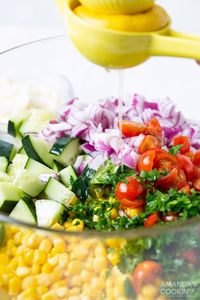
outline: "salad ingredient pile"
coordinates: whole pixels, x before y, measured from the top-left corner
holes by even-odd
[[[0,210],[19,220],[45,227],[51,227],[57,224],[64,225],[67,230],[73,230],[94,229],[102,231],[120,230],[142,226],[149,228],[155,225],[174,222],[200,215],[200,145],[199,140],[200,136],[198,124],[187,122],[182,115],[168,99],[159,103],[147,101],[139,95],[134,95],[130,101],[123,104],[122,140],[118,126],[118,99],[109,99],[101,101],[96,105],[85,105],[80,103],[78,99],[74,99],[68,102],[62,112],[58,114],[56,119],[50,121],[48,126],[40,132],[44,121],[52,116],[41,110],[26,111],[8,121],[9,141],[2,140],[0,150],[1,164],[0,193],[1,197]],[[37,126],[32,120],[35,115]]]

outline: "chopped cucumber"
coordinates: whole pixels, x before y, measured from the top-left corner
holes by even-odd
[[[4,182],[0,182],[0,210],[5,212],[10,213],[17,203],[21,198],[23,195],[23,193],[16,187],[11,183]]]
[[[12,160],[17,151],[14,145],[5,141],[1,140],[0,141],[0,156],[6,157],[9,161],[13,161]]]
[[[22,123],[22,124],[19,129],[19,132],[21,136],[26,136],[27,134],[34,133],[39,133],[42,129],[46,127],[48,123],[48,121],[31,120],[27,120],[26,122]]]
[[[64,168],[61,164],[56,161],[54,161],[52,168],[55,172],[59,172]]]
[[[59,172],[59,174],[63,182],[67,187],[71,187],[71,186],[73,183],[77,178],[77,176],[71,164],[70,166],[66,167],[66,168]]]
[[[29,171],[30,174],[35,176],[38,177],[43,174],[55,174],[55,171],[51,169],[37,161],[33,159],[29,158],[27,162],[26,161],[25,169]]]
[[[45,187],[45,183],[41,181],[38,177],[32,174],[27,170],[24,170],[16,176],[14,180],[14,184],[16,187],[32,197],[36,197],[37,196],[43,191]]]
[[[75,194],[58,181],[51,177],[48,182],[46,187],[44,191],[45,195],[50,199],[57,201],[68,207],[72,201],[76,199],[76,198]]]
[[[72,185],[72,190],[75,194],[80,200],[84,201],[88,198],[89,194],[89,186],[90,182],[93,177],[93,176],[96,171],[92,169],[87,165],[84,170],[80,177],[77,178]]]
[[[36,224],[36,214],[35,205],[32,199],[28,198],[29,197],[24,197],[24,198],[20,200],[12,211],[9,216],[15,219],[32,224]]]
[[[0,156],[0,172],[6,172],[7,171],[8,163],[8,159],[5,157],[4,156]]]
[[[2,172],[0,170],[0,182],[13,182],[14,177],[7,174],[8,173]]]
[[[59,222],[61,219],[65,209],[65,206],[63,205],[59,202],[52,200],[45,200],[41,199],[43,200],[37,200],[35,203],[36,208],[37,222],[38,226],[49,227],[50,227],[57,222]]]
[[[26,153],[23,147],[21,147],[18,152],[20,154],[26,154]]]
[[[8,167],[8,168],[7,172],[9,176],[15,176],[24,169],[25,166],[28,159],[28,156],[25,154],[23,154],[17,153],[12,162]]]
[[[7,130],[9,134],[15,137],[17,135],[19,128],[23,121],[27,120],[29,117],[31,113],[31,111],[26,109],[17,113],[17,114],[12,116],[8,122],[8,126]]]
[[[35,137],[28,135],[22,139],[22,143],[27,155],[31,158],[37,161],[50,167],[52,167],[53,163],[53,157],[49,152],[51,147],[50,146],[47,142],[36,137]]]
[[[54,155],[54,160],[64,165],[65,166],[67,166],[74,163],[79,153],[80,146],[79,144],[79,140],[78,138],[74,138],[62,137],[55,142],[50,151],[50,153]]]

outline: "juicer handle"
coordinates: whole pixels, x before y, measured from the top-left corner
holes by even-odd
[[[181,33],[171,30],[170,30],[167,36],[157,34],[153,34],[151,43],[149,51],[151,56],[172,56],[177,57],[190,58],[198,60],[200,60],[200,37]]]

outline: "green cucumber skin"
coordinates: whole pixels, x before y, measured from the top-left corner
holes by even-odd
[[[25,151],[28,156],[29,157],[41,163],[43,163],[43,162],[39,156],[34,149],[33,150],[31,139],[30,141],[30,136],[26,135],[28,136],[25,136],[22,140],[22,144]]]
[[[8,134],[13,135],[11,136],[16,137],[16,130],[15,125],[13,121],[9,120],[8,123],[8,125],[7,130]]]
[[[4,156],[5,157],[10,161],[11,157],[11,154],[14,147],[14,145],[9,143],[5,141],[0,140],[0,156]]]
[[[34,201],[29,197],[28,196],[24,196],[22,199],[26,204],[29,208],[29,209],[31,212],[31,213],[35,219],[37,223],[37,221],[36,210]]]
[[[0,224],[0,247],[4,244],[5,238],[6,233],[5,226],[1,221]]]
[[[63,137],[59,139],[55,142],[50,151],[50,153],[55,155],[57,156],[61,155],[66,146],[73,140],[73,138]]]
[[[16,199],[16,201],[10,200],[6,200],[4,201],[0,201],[0,206],[0,210],[8,214],[10,214],[10,213],[14,208],[18,202]],[[1,204],[1,202],[2,202],[4,203]]]

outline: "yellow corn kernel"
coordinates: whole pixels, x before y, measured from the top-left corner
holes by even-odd
[[[107,267],[107,259],[103,257],[96,257],[93,262],[93,267],[95,272],[98,273],[101,271],[103,270],[101,269],[106,269]]]
[[[142,289],[141,293],[144,298],[146,299],[150,299],[154,300],[158,294],[159,293],[159,289],[155,286],[151,284],[147,284],[143,286]]]
[[[127,208],[126,207],[125,212],[128,217],[133,217],[137,216],[143,211],[142,208],[134,208],[136,209],[132,208]]]
[[[115,208],[113,208],[110,213],[110,215],[111,219],[115,219],[119,216],[118,213],[117,209]]]
[[[68,265],[68,273],[71,275],[79,274],[85,267],[85,264],[81,262],[77,261],[70,261]]]
[[[84,222],[82,220],[78,219],[74,219],[72,222],[72,226],[76,228],[76,231],[82,231],[84,228]]]
[[[69,257],[67,253],[62,253],[58,255],[59,265],[60,268],[67,268],[69,260]]]
[[[90,282],[90,280],[94,277],[94,273],[87,270],[83,270],[80,275],[83,282]]]
[[[78,199],[76,196],[74,196],[70,204],[72,205],[76,204],[76,203]]]
[[[53,256],[51,252],[52,257],[47,260],[47,262],[48,262],[50,266],[54,266],[58,265],[59,260],[58,259],[58,254],[54,256]]]
[[[32,268],[31,269],[31,273],[32,275],[36,275],[40,273],[41,268],[39,264],[33,264]]]
[[[64,230],[64,227],[58,223],[55,223],[51,228],[55,230]]]
[[[32,266],[34,257],[34,250],[33,249],[29,249],[24,255],[24,260],[27,265]]]
[[[62,297],[66,297],[68,293],[68,288],[66,287],[61,287],[55,290],[56,295],[60,298]]]
[[[18,264],[18,259],[19,258],[15,257],[11,260],[10,261],[7,266],[8,268],[13,270],[17,268]],[[0,263],[1,265],[1,261]]]
[[[105,250],[104,246],[101,245],[101,246],[96,247],[95,251],[95,255],[96,257],[103,256],[105,257],[107,255],[106,248]]]
[[[23,231],[20,231],[16,233],[14,237],[14,242],[16,246],[19,246],[22,242],[24,235]]]
[[[62,280],[60,281],[59,281],[53,284],[52,287],[54,289],[58,289],[62,287],[67,287],[67,285],[68,285],[66,280]]]
[[[105,281],[100,278],[96,277],[93,277],[91,281],[91,289],[96,290],[94,291],[98,290],[102,290],[105,289]]]
[[[57,254],[65,252],[65,247],[62,245],[56,245],[56,246],[52,248],[51,252],[51,256],[53,256]]]
[[[18,295],[21,290],[21,287],[22,283],[20,278],[16,276],[12,278],[9,282],[9,295],[14,296]]]
[[[51,273],[52,271],[52,267],[47,261],[41,268],[41,272],[44,273]]]
[[[83,282],[80,275],[74,275],[76,276],[72,276],[70,279],[70,286],[77,287],[82,287],[83,283]]]
[[[0,265],[7,265],[9,261],[9,259],[8,255],[4,254],[0,254]]]
[[[51,240],[47,239],[43,239],[40,244],[39,246],[39,250],[42,250],[48,253],[51,251],[53,245],[52,244]]]
[[[33,262],[37,264],[44,264],[47,258],[46,254],[47,253],[43,250],[36,249],[34,253],[34,257]]]
[[[42,274],[38,274],[36,277],[36,278],[38,285],[47,286],[47,287],[51,285],[53,282],[53,274],[41,273]]]
[[[106,241],[106,245],[111,248],[118,248],[119,246],[118,239],[107,239]]]
[[[37,293],[35,287],[30,287],[32,288],[25,289],[27,290],[20,294],[21,296],[22,294],[22,298],[19,299],[22,300],[20,299],[27,300],[36,300],[37,298]],[[18,298],[16,299],[18,300]]]
[[[25,290],[28,288],[32,288],[37,286],[37,282],[35,278],[33,277],[35,276],[29,276],[25,278],[24,278],[22,282],[22,289]]]
[[[58,296],[56,295],[55,291],[50,291],[48,292],[43,295],[42,294],[41,300],[58,300]]]
[[[73,222],[66,221],[63,225],[65,227],[63,228],[67,230],[70,226],[71,228],[71,223]]]
[[[47,293],[48,292],[48,288],[45,286],[40,286],[36,288],[37,294],[41,296],[42,295]]]
[[[27,267],[23,267],[19,266],[16,270],[16,275],[20,277],[25,277],[29,275],[30,273],[30,268]]]
[[[26,267],[26,263],[24,259],[24,256],[18,256],[18,266],[21,267]]]
[[[107,257],[112,264],[113,265],[117,265],[120,261],[120,251],[117,249],[115,249],[115,250],[109,253],[108,253]]]
[[[73,288],[68,291],[68,297],[72,296],[76,296],[80,295],[80,293],[81,289],[77,287]]]
[[[30,248],[34,249],[38,248],[39,242],[38,236],[34,233],[32,233],[29,237],[27,241],[27,246],[32,247]]]
[[[19,246],[18,246],[17,250],[16,255],[20,255],[24,256],[26,252],[27,253],[30,249],[26,247],[28,246],[24,245],[21,245]]]

